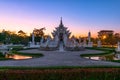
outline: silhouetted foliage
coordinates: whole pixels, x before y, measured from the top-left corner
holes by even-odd
[[[45,28],[36,29],[36,27],[33,31],[35,39],[35,42],[40,42],[41,38],[44,36],[44,32]],[[32,35],[31,33],[29,38],[32,42]]]
[[[16,44],[22,44],[27,45],[29,41],[28,37],[25,32],[24,33],[21,29],[17,35],[16,33],[11,31],[7,31],[3,30],[0,34],[0,42],[6,44],[11,44],[9,43]]]
[[[16,33],[15,32],[3,30],[4,31],[0,32],[0,43],[8,44],[12,43],[13,44],[19,44],[28,45],[28,42],[32,40],[31,39],[32,35],[28,36],[25,32],[21,30]],[[43,30],[45,30],[45,28],[40,28],[42,29],[35,29],[33,30],[35,37],[35,42],[40,42],[41,38],[42,36],[43,38],[44,34]]]

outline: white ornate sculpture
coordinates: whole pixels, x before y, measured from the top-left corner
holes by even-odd
[[[101,42],[99,39],[97,42],[97,47],[102,47]]]
[[[79,46],[79,44],[76,40],[76,39],[75,37],[73,41],[71,38],[69,38],[71,34],[71,33],[68,29],[67,31],[67,27],[64,26],[62,22],[62,18],[61,18],[59,26],[55,28],[55,31],[54,29],[52,33],[53,39],[52,39],[48,36],[47,40],[44,45],[40,45],[42,46],[42,48],[47,46],[50,48],[48,49],[56,47],[56,49],[59,49],[59,51],[64,51],[65,49],[69,49],[73,48],[77,46]],[[42,39],[41,42],[42,44]]]
[[[40,41],[40,44],[42,44],[44,40],[43,36]]]
[[[89,32],[88,35],[88,43],[87,47],[93,47],[93,42],[91,42],[91,32]]]
[[[116,50],[116,52],[120,52],[120,42],[118,42]]]
[[[86,39],[84,39],[83,43],[83,47],[87,47]]]
[[[34,31],[32,34],[32,44],[34,45],[35,44],[34,37]]]
[[[68,28],[64,26],[62,22],[62,18],[61,17],[60,23],[61,24],[57,27],[55,29],[52,33],[53,38],[55,41],[55,42],[59,43],[59,46],[62,41],[63,45],[65,45],[66,47],[67,41],[68,40],[71,33],[70,34],[69,30],[66,29]]]
[[[67,42],[68,39],[66,34],[64,34],[64,43],[66,46]]]
[[[59,40],[57,35],[55,35],[55,42],[58,42]]]
[[[88,36],[88,42],[91,42],[91,33],[89,31]]]

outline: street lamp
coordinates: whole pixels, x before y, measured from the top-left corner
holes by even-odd
[[[105,36],[104,34],[103,39],[106,39],[106,35]]]

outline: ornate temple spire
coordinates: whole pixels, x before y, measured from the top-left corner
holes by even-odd
[[[91,33],[89,29],[88,36],[91,37]]]
[[[61,16],[60,25],[62,25],[63,27],[62,18]]]
[[[92,41],[91,40],[91,33],[89,29],[88,36],[88,42]]]
[[[60,24],[62,24],[62,16],[61,19]]]

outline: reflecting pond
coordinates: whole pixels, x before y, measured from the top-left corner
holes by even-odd
[[[111,54],[107,55],[102,55],[98,56],[100,55],[96,56],[92,56],[84,57],[85,58],[95,60],[103,60],[107,61],[112,60],[120,60],[120,54]]]
[[[11,58],[16,60],[29,59],[33,57],[29,56],[25,56],[16,54],[7,54],[6,53],[5,58]]]

